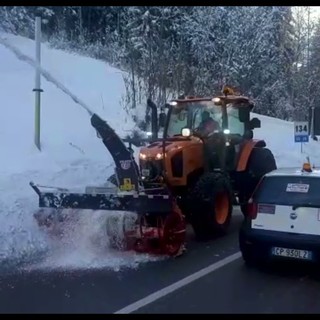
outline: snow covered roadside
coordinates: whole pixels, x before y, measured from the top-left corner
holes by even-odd
[[[301,151],[301,143],[294,143],[294,123],[257,114],[253,114],[252,117],[258,117],[261,121],[261,128],[255,129],[254,134],[255,138],[259,138],[265,140],[269,149],[274,153],[278,167],[301,167],[303,162],[306,161],[306,157],[309,156],[311,163],[320,169],[320,142],[314,141],[310,138],[309,143],[303,143],[302,154]]]
[[[78,105],[51,83],[42,80],[43,93],[42,98],[41,132],[42,152],[38,151],[33,144],[34,98],[33,88],[34,78],[34,71],[32,67],[18,59],[13,53],[3,46],[0,46],[0,95],[1,99],[0,138],[1,147],[0,172],[0,263],[2,267],[36,258],[49,253],[57,256],[52,250],[54,244],[38,229],[32,216],[37,209],[37,196],[29,185],[30,180],[46,185],[69,187],[81,190],[87,185],[97,185],[105,183],[106,179],[113,171],[113,161],[91,126],[88,114]],[[70,54],[57,50],[52,50],[43,44],[42,53],[42,66],[54,77],[112,125],[122,137],[135,127],[130,116],[122,109],[121,102],[125,89],[121,72],[100,61]],[[76,263],[77,248],[81,251],[81,260],[88,267],[94,258],[87,249],[90,244],[90,229],[93,233],[100,220],[90,212],[85,212],[82,220],[91,226],[83,230],[82,242],[76,248],[72,247],[68,252],[73,254]],[[34,44],[31,40],[7,34],[0,35],[24,54],[33,57]],[[116,268],[131,261],[122,262],[109,254],[104,265]],[[60,262],[63,266],[63,258],[60,251]],[[58,252],[62,248],[55,248]]]

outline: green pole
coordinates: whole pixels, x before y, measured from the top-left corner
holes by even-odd
[[[41,151],[40,138],[40,123],[41,115],[40,110],[41,99],[40,95],[41,91],[37,89],[33,90],[35,91],[35,131],[34,142],[38,149]]]
[[[39,68],[36,67],[35,80],[35,89],[33,90],[35,93],[35,129],[34,127],[35,133],[34,138],[34,142],[38,149],[41,151],[40,137],[40,128],[41,130],[40,123],[41,116],[40,109],[40,102],[41,104],[40,95],[42,91],[41,88],[41,74]],[[35,49],[36,61],[39,66],[41,65],[41,17],[36,16],[35,27],[35,44],[36,48]]]

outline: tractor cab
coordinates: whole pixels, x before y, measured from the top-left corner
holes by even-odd
[[[204,148],[203,158],[204,162],[203,166],[208,170],[221,169],[234,170],[236,166],[237,156],[240,149],[238,146],[243,142],[253,138],[253,128],[260,128],[260,120],[256,118],[250,119],[250,113],[253,108],[253,104],[249,98],[242,96],[228,95],[206,98],[188,97],[185,99],[172,100],[169,104],[166,124],[164,128],[164,140],[171,141],[178,139],[185,139],[194,140],[199,137]]]
[[[230,138],[241,140],[238,138],[253,138],[252,130],[260,126],[260,121],[256,118],[250,119],[250,112],[253,108],[253,104],[247,97],[237,96],[220,96],[212,98],[190,98],[173,100],[166,106],[170,109],[167,114],[167,119],[164,131],[164,139],[171,139],[175,137],[189,137],[194,135],[202,138],[206,138],[214,133],[221,133],[228,134]]]
[[[159,117],[159,126],[163,128],[163,139],[154,142],[140,150],[139,161],[142,175],[145,181],[157,179],[164,176],[171,186],[188,186],[188,177],[201,172],[219,169],[230,171],[236,170],[237,158],[242,143],[253,138],[253,129],[261,126],[258,118],[250,119],[250,113],[253,107],[253,103],[247,97],[228,95],[205,98],[191,97],[173,100],[166,105],[168,111],[166,115],[162,112]]]

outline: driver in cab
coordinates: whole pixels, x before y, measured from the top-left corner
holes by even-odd
[[[215,131],[220,129],[219,123],[213,119],[208,111],[204,111],[201,116],[201,122],[198,128],[197,129],[198,132],[205,136],[207,136],[214,132]]]

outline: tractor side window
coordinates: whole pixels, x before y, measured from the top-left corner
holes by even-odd
[[[218,123],[220,128],[222,127],[222,113],[221,108],[210,108],[209,110],[211,118]]]
[[[193,129],[198,128],[201,122],[201,109],[197,109],[199,110],[196,110],[193,116]]]
[[[228,122],[228,127],[230,131],[231,134],[238,134],[242,136],[244,134],[245,126],[243,122],[240,122],[239,115],[239,109],[232,106],[233,105],[229,105],[227,106]]]
[[[170,117],[170,121],[169,121],[167,134],[170,138],[171,137],[175,135],[180,135],[183,128],[187,127],[188,113],[186,109],[181,109],[175,108],[177,109],[173,109]]]

